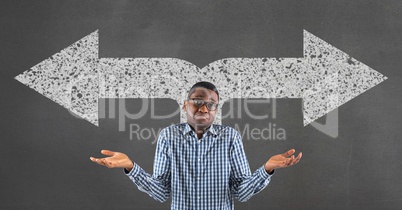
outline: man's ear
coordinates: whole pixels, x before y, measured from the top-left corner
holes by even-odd
[[[184,102],[182,109],[185,110],[186,110],[187,104],[188,103],[187,100],[185,101]]]

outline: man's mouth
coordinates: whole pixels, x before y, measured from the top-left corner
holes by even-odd
[[[194,118],[201,119],[208,119],[208,116],[204,115],[195,115]]]

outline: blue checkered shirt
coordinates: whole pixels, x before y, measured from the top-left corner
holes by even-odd
[[[234,129],[228,126],[218,125],[214,124],[203,134],[202,138],[198,139],[195,133],[187,123],[184,123],[170,126],[161,130],[158,139],[154,162],[153,175],[146,173],[136,162],[131,172],[125,171],[129,178],[134,182],[138,189],[149,194],[153,198],[161,202],[166,201],[170,195],[172,196],[171,209],[178,210],[230,210],[234,209],[234,197],[242,202],[246,201],[266,187],[271,179],[271,175],[266,172],[263,166],[259,167],[252,175],[244,150],[240,134]]]

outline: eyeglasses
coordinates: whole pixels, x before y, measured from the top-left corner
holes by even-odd
[[[201,107],[205,104],[208,110],[211,111],[215,111],[217,109],[218,105],[218,104],[213,102],[209,102],[199,99],[194,99],[188,98],[189,101],[192,101],[192,103],[196,108],[200,108]]]

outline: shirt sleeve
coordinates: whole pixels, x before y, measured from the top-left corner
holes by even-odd
[[[137,163],[135,163],[133,169],[129,172],[125,170],[126,175],[129,177],[138,188],[140,190],[148,194],[153,198],[158,201],[163,202],[167,200],[170,195],[171,189],[171,164],[169,150],[165,129],[163,129],[160,134],[158,138],[154,161],[153,174],[152,176],[144,171]]]
[[[251,173],[247,159],[244,150],[242,142],[240,135],[236,132],[231,150],[231,154],[230,163],[231,167],[230,186],[233,196],[241,202],[244,202],[251,198],[254,195],[261,191],[267,186],[271,179],[271,177],[274,173],[274,171],[268,174],[263,166],[259,167],[252,175]]]

